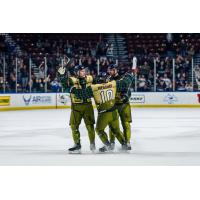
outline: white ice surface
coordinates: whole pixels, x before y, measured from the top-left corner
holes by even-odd
[[[70,128],[68,124],[70,113],[70,109],[58,110],[44,110],[22,111],[16,111],[0,112],[0,165],[200,165],[200,109],[194,108],[189,109],[177,108],[134,108],[132,114],[133,118],[132,129],[132,146],[133,150],[129,153],[121,153],[117,151],[109,154],[92,154],[89,149],[89,143],[86,130],[84,124],[80,125],[82,148],[82,155],[72,155],[68,154],[67,149],[73,145]],[[98,149],[102,144],[96,135],[96,142]],[[117,142],[117,150],[120,146]]]

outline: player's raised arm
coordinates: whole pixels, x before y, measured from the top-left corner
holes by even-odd
[[[62,67],[61,65],[58,69],[58,76],[61,82],[61,84],[63,88],[64,91],[68,90],[66,89],[70,87],[69,72],[68,64],[71,62],[71,59],[67,57],[67,59],[64,59],[62,62]]]
[[[129,89],[134,79],[134,75],[130,74],[131,73],[126,73],[122,79],[116,81],[117,87],[117,92],[127,92]]]
[[[63,88],[63,89],[65,92],[68,87],[69,87],[68,80],[68,76],[67,71],[65,67],[61,66],[60,68],[59,66],[58,72],[58,76],[61,82],[61,84]]]

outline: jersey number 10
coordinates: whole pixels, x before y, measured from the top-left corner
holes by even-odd
[[[100,94],[102,102],[103,103],[104,103],[112,99],[113,99],[113,91],[111,90],[103,90],[105,91],[101,91]]]

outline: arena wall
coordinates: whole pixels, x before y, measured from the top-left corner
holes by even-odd
[[[19,94],[0,94],[0,111],[7,110],[17,110],[40,109],[47,109],[69,108],[71,104],[70,99],[70,95],[66,93],[29,93],[31,94],[25,93]],[[200,93],[196,92],[168,92],[170,93],[162,92],[147,92],[145,93],[140,92],[136,93],[132,93],[130,100],[132,107],[200,107]]]

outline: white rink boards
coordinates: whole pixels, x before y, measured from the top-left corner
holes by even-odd
[[[73,143],[72,141],[70,128],[68,124],[70,113],[70,109],[46,110],[8,111],[0,112],[0,165],[200,165],[200,109],[196,108],[133,108],[132,139],[132,144],[133,150],[129,153],[119,153],[116,149],[116,152],[108,154],[92,154],[89,149],[89,143],[86,130],[84,124],[80,126],[82,142],[82,155],[72,155],[68,154],[67,150]],[[96,138],[97,147],[101,147],[101,143],[97,135]],[[117,144],[117,150],[121,145]]]
[[[0,111],[9,110],[26,110],[39,109],[62,108],[69,108],[71,105],[70,94],[68,93],[18,93],[16,94],[0,94]],[[134,91],[131,95],[130,100],[131,105],[135,107],[196,107],[200,108],[200,93],[198,92],[148,92],[144,93],[140,92],[134,93]],[[94,105],[94,100],[93,103]]]

